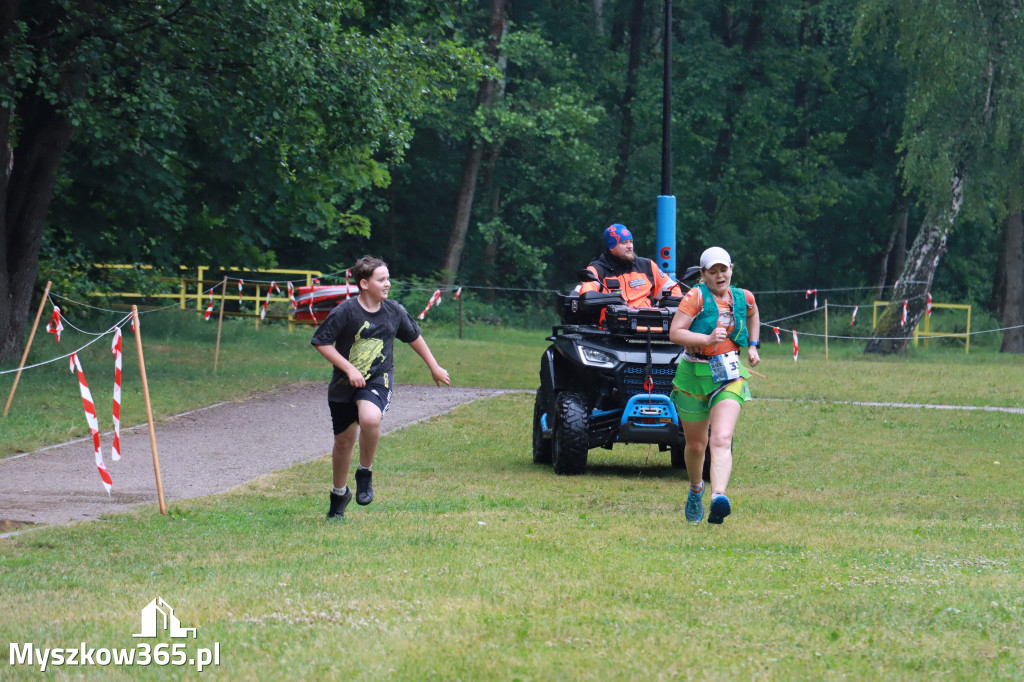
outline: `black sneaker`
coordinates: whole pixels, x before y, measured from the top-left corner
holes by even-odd
[[[344,517],[345,510],[352,498],[352,492],[351,487],[347,487],[345,493],[341,495],[334,493],[332,489],[330,496],[330,506],[327,514],[327,518],[333,520],[340,519]]]
[[[371,503],[374,497],[372,485],[372,471],[368,469],[356,469],[355,476],[357,489],[356,500],[359,505],[367,505]]]

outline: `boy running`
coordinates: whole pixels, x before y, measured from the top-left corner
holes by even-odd
[[[394,379],[393,344],[395,338],[407,343],[426,363],[436,384],[450,385],[449,373],[439,366],[421,335],[419,327],[402,305],[387,299],[390,288],[389,271],[383,260],[365,255],[351,269],[359,290],[358,296],[347,300],[335,307],[314,333],[311,343],[335,367],[328,389],[328,400],[333,423],[334,441],[332,452],[333,482],[327,519],[341,519],[353,495],[347,481],[357,438],[360,446],[359,466],[356,472],[356,502],[367,506],[373,499],[372,466],[380,435],[381,421],[390,404]]]

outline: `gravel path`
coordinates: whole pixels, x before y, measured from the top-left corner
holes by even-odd
[[[166,502],[219,493],[293,464],[329,455],[332,443],[325,384],[310,384],[290,386],[240,402],[224,403],[179,415],[156,425],[155,431],[162,486]],[[158,502],[148,428],[144,425],[121,430],[122,460],[112,463],[110,456],[111,435],[103,434],[104,459],[113,480],[113,491],[108,497],[95,466],[91,439],[80,439],[0,461],[0,533],[24,523],[59,524],[96,519],[103,514],[123,512],[136,505]],[[459,405],[508,391],[497,389],[397,385],[390,408],[381,426],[384,434],[428,418],[446,413]]]

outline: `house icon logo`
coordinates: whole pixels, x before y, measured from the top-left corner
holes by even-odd
[[[163,598],[158,596],[141,610],[141,632],[133,635],[133,637],[142,638],[156,637],[159,630],[166,630],[171,638],[187,638],[190,632],[192,638],[196,638],[197,628],[183,628],[179,619],[173,614],[173,609]]]

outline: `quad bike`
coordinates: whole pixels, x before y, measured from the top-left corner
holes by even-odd
[[[562,324],[552,327],[551,343],[541,358],[540,385],[536,392],[533,422],[533,462],[539,464],[551,464],[558,475],[575,475],[585,473],[590,448],[612,449],[615,444],[636,443],[658,444],[660,452],[669,451],[671,466],[685,469],[683,452],[685,441],[676,409],[670,396],[676,366],[683,349],[669,340],[668,331],[679,297],[665,299],[656,307],[635,309],[626,306],[613,281],[610,290],[558,296],[558,311]],[[710,457],[706,452],[703,479],[709,480]],[[579,271],[581,281],[597,279],[588,271]]]

